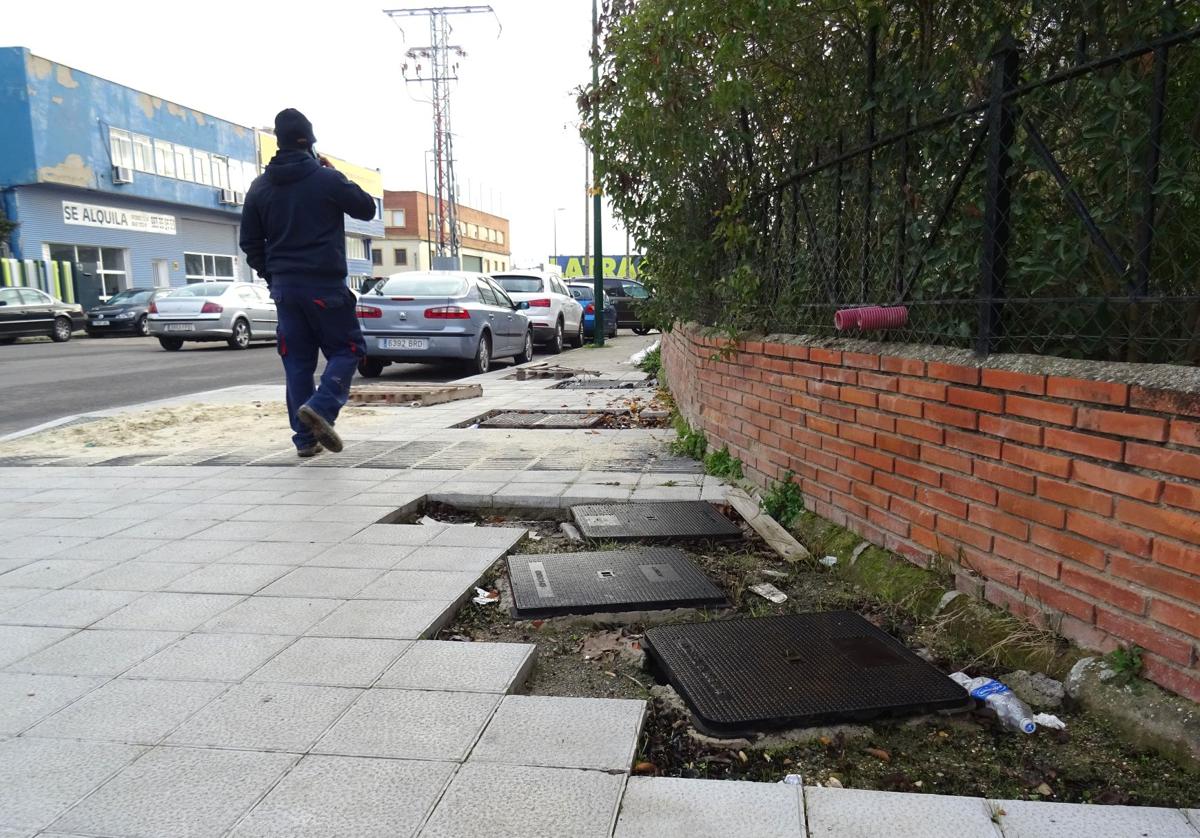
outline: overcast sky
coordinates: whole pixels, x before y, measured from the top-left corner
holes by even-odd
[[[281,107],[298,107],[313,121],[319,149],[355,162],[381,169],[387,189],[425,189],[424,151],[432,147],[431,111],[425,89],[406,89],[401,70],[407,48],[430,43],[427,18],[408,20],[403,35],[382,11],[389,0],[340,0],[330,3],[212,0],[183,6],[159,0],[41,0],[5,3],[2,45],[26,46],[39,55],[249,127],[269,125]],[[451,101],[461,202],[509,217],[514,258],[518,263],[543,260],[551,251],[557,207],[559,253],[581,254],[584,242],[584,148],[572,123],[578,122],[574,90],[590,78],[590,0],[492,0],[503,32],[490,14],[456,17],[452,41],[467,51]],[[606,222],[604,230],[605,253],[624,254],[625,230]],[[429,0],[386,6],[411,9]]]

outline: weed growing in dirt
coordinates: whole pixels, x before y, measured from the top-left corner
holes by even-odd
[[[784,476],[783,481],[777,481],[763,497],[762,503],[764,511],[784,527],[790,527],[804,511],[804,502],[800,486],[794,482],[794,473],[789,470]]]
[[[1104,658],[1116,676],[1111,683],[1121,686],[1131,683],[1135,677],[1141,673],[1143,666],[1142,649],[1136,645],[1117,647]]]
[[[656,347],[644,356],[638,365],[639,369],[656,378],[659,376],[661,369],[661,347]]]
[[[704,458],[705,469],[708,474],[719,477],[730,479],[741,479],[743,475],[743,465],[740,459],[732,457],[727,446],[717,451],[709,452]]]
[[[674,425],[678,438],[670,444],[673,453],[699,460],[703,459],[708,447],[707,440],[703,432],[697,429],[693,429],[683,417],[677,415],[674,420]]]

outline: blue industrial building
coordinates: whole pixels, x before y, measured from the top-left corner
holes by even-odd
[[[7,216],[20,224],[6,244],[14,258],[63,260],[75,263],[103,297],[127,287],[180,286],[190,282],[254,278],[238,248],[238,229],[244,192],[260,170],[257,131],[85,73],[16,48],[0,48],[0,193]],[[360,236],[383,231],[382,218]]]

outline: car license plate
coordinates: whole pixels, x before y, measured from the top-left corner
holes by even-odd
[[[384,349],[399,349],[424,350],[428,348],[428,343],[426,339],[410,338],[386,338],[380,340],[380,346]]]
[[[194,324],[165,324],[165,331],[194,331],[195,329]]]
[[[92,322],[92,326],[105,326],[110,325],[110,321],[108,321],[97,319]]]

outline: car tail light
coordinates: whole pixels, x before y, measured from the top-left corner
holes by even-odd
[[[375,319],[383,317],[382,309],[374,306],[358,304],[356,311],[358,317],[364,319]]]
[[[156,303],[152,301],[149,305],[148,309],[148,313],[157,314],[158,312]]]
[[[210,301],[206,301],[201,308],[201,313],[223,313],[223,307],[219,304]]]
[[[533,299],[529,303],[529,307],[543,308],[547,308],[551,307],[551,301],[547,298]]]
[[[586,306],[584,310],[585,314],[595,314],[595,308],[594,304],[589,302]]]
[[[457,306],[443,306],[439,307],[429,308],[424,311],[424,317],[427,319],[470,319],[470,313],[464,308]]]

